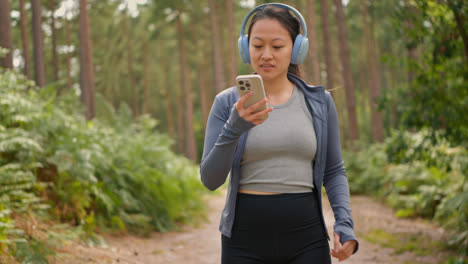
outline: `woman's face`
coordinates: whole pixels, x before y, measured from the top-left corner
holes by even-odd
[[[287,30],[275,19],[262,19],[257,21],[256,21],[251,30],[249,38],[249,52],[253,69],[262,77],[264,81],[273,81],[282,78],[286,78],[291,58],[293,43]]]

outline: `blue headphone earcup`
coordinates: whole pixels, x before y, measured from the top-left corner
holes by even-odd
[[[297,64],[295,65],[301,64],[304,60],[307,54],[309,46],[309,42],[307,37],[305,37],[300,34],[298,34],[294,42],[293,49],[291,57],[291,64]]]
[[[238,40],[238,47],[241,58],[244,63],[250,64],[250,59],[248,41],[248,35],[241,35]]]

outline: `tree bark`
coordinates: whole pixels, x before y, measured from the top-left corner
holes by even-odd
[[[199,79],[198,80],[200,88],[200,95],[199,93],[201,103],[202,117],[204,131],[206,131],[206,129],[207,121],[210,109],[210,106],[208,98],[208,80],[206,72],[208,65],[204,62],[203,61],[198,70],[198,75]],[[203,56],[203,51],[200,50],[200,56]]]
[[[235,79],[237,75],[237,61],[236,59],[238,55],[236,53],[237,47],[236,49],[236,44],[237,42],[235,38],[234,18],[233,5],[232,0],[226,0],[226,7],[228,24],[229,44],[230,63],[229,64],[230,75],[228,85],[233,85],[235,81]]]
[[[176,139],[177,143],[177,149],[180,154],[185,154],[185,135],[184,130],[185,132],[184,125],[184,111],[183,106],[182,108],[184,102],[183,97],[183,89],[184,88],[179,85],[178,94],[177,92],[176,99],[176,105],[175,110],[176,108],[177,122],[176,130],[177,135]],[[182,72],[182,70],[179,71]]]
[[[215,88],[218,93],[225,89],[224,65],[225,65],[224,61],[220,47],[219,35],[217,23],[216,19],[215,0],[209,0],[210,8],[210,14],[212,41],[214,65],[215,71],[214,70],[215,78]]]
[[[322,27],[324,43],[324,49],[326,65],[327,79],[327,90],[331,90],[330,91],[334,89],[334,73],[335,69],[334,68],[331,49],[331,43],[329,34],[328,9],[328,3],[327,5],[328,0],[320,0],[321,6]]]
[[[167,69],[167,74],[162,74],[161,80],[162,84],[161,85],[163,89],[162,93],[163,93],[165,108],[166,118],[167,122],[168,134],[173,140],[177,137],[175,135],[176,131],[174,123],[173,111],[171,105],[171,96],[170,92],[171,88],[169,84],[169,73],[170,67],[167,58],[160,52],[158,53],[161,54],[161,64],[163,69]],[[161,45],[157,45],[159,52],[161,49]]]
[[[20,25],[22,44],[23,53],[24,67],[24,75],[29,79],[31,79],[30,65],[30,61],[29,44],[27,36],[27,26],[26,28],[27,21],[27,17],[25,12],[24,1],[25,0],[20,0]]]
[[[140,114],[139,111],[139,97],[138,88],[136,84],[135,76],[133,66],[133,53],[132,40],[130,15],[128,11],[125,16],[124,27],[126,38],[127,61],[127,67],[129,83],[132,93],[132,106],[133,116],[136,117]]]
[[[209,42],[208,36],[205,29],[209,26],[209,21],[203,16],[198,17],[194,13],[192,16],[193,21],[198,21],[198,23],[191,23],[189,30],[193,32],[202,32],[199,37],[193,39],[193,45],[196,51],[195,56],[195,62],[197,66],[197,81],[199,89],[198,94],[200,102],[202,122],[203,122],[203,131],[206,131],[206,126],[209,113],[210,109],[210,95],[209,91],[214,89],[209,88],[213,88],[210,84],[209,80],[210,72],[209,58],[211,52],[204,48]]]
[[[407,53],[407,57],[408,61],[407,66],[408,83],[411,84],[415,77],[416,73],[415,73],[413,64],[417,62],[418,58],[417,46],[415,42],[411,42],[410,37],[411,36],[406,35],[405,37],[407,42],[411,43],[411,45],[407,45],[406,49]],[[405,23],[404,21],[404,25],[409,29],[407,30],[412,30],[414,26],[411,17],[407,17]],[[413,6],[411,4],[408,0],[404,0],[405,4],[409,10],[408,12],[410,13],[417,12],[417,9]]]
[[[88,17],[87,4],[87,0],[80,0],[80,15],[79,19],[80,27],[80,77],[80,81],[82,93],[82,98],[85,104],[86,108],[86,117],[88,121],[94,118],[96,114],[95,101],[94,74],[93,70],[92,53],[92,45],[90,37],[89,24]]]
[[[208,41],[203,38],[197,41],[198,59],[199,64],[198,67],[198,83],[200,88],[199,93],[201,108],[202,117],[203,125],[203,131],[207,131],[206,130],[207,121],[210,109],[210,92],[208,78],[209,80],[209,71],[206,69],[209,69],[208,60],[204,58],[206,58],[207,53],[206,49],[202,48],[204,43],[200,41]]]
[[[396,77],[395,70],[393,66],[390,66],[390,86],[391,86],[390,90],[392,95],[391,98],[391,105],[392,105],[391,109],[392,123],[392,127],[397,130],[398,126],[397,107],[396,97],[396,93],[394,89],[396,85],[396,80],[395,82]]]
[[[454,0],[447,0],[448,4],[454,15],[458,30],[462,38],[464,45],[465,61],[468,65],[468,35],[466,29],[465,25],[464,27],[465,21],[465,15],[468,15],[466,14],[460,13],[456,6],[455,5]]]
[[[5,57],[0,58],[0,67],[11,69],[13,68],[13,59],[12,61],[13,45],[11,31],[10,8],[9,4],[9,0],[0,0],[0,47],[5,48],[9,50]]]
[[[56,36],[55,15],[55,0],[49,0],[49,6],[51,13],[51,25],[50,23],[51,30],[52,36],[51,34],[52,42],[52,59],[53,73],[54,81],[58,81],[59,77],[58,59],[57,54],[57,46],[56,42],[57,38]]]
[[[311,68],[312,72],[312,83],[318,85],[321,83],[320,72],[319,62],[318,49],[318,44],[317,46],[318,40],[316,30],[315,17],[315,13],[314,0],[307,0],[307,14],[309,46],[309,50],[308,55]]]
[[[71,66],[71,54],[70,56],[71,51],[67,49],[67,86],[68,90],[71,90],[72,88]],[[70,23],[67,16],[68,14],[68,10],[66,10],[66,16],[64,17],[65,23],[65,30],[66,44],[67,48],[71,47],[70,32]]]
[[[338,25],[339,38],[340,46],[340,58],[341,56],[343,70],[342,71],[346,94],[346,98],[348,118],[349,134],[352,141],[359,139],[359,134],[356,111],[355,95],[353,82],[351,69],[350,54],[348,45],[348,41],[346,25],[345,16],[343,8],[342,0],[335,0],[336,10],[336,18]]]
[[[373,140],[379,142],[383,140],[383,121],[382,116],[378,109],[377,101],[380,96],[380,75],[378,70],[377,55],[375,44],[373,40],[373,33],[370,29],[370,24],[368,16],[367,4],[366,0],[361,0],[361,3],[364,23],[363,23],[365,39],[366,39],[366,55],[368,63],[368,72],[370,73],[369,88],[369,96],[371,108],[371,114],[372,134]]]
[[[196,163],[197,161],[197,151],[196,147],[193,120],[193,109],[192,90],[190,74],[187,63],[185,51],[185,40],[183,28],[180,13],[177,17],[176,23],[178,35],[178,40],[180,55],[180,63],[182,71],[182,84],[185,104],[184,104],[185,138],[185,153],[186,157]],[[180,108],[184,105],[179,105]]]
[[[34,54],[35,76],[35,81],[37,85],[41,87],[45,85],[45,68],[44,63],[43,44],[41,24],[41,19],[40,0],[31,0],[32,11],[33,31]]]
[[[148,114],[150,113],[149,104],[149,82],[148,78],[149,64],[149,59],[148,61],[149,53],[149,47],[148,40],[145,39],[143,45],[143,95],[142,110],[143,114]]]

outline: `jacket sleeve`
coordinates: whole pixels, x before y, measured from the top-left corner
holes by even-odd
[[[235,107],[231,105],[229,105],[217,96],[214,101],[212,108],[209,115],[205,134],[204,149],[200,166],[201,182],[210,190],[215,190],[225,182],[232,165],[237,144],[241,135],[255,125],[247,121],[240,117]]]
[[[327,150],[326,165],[324,175],[324,184],[328,197],[331,206],[335,217],[334,231],[340,236],[340,242],[343,243],[350,240],[355,240],[357,243],[354,253],[358,250],[359,243],[354,233],[353,228],[354,224],[351,216],[350,199],[350,193],[346,173],[343,164],[341,152],[340,137],[336,107],[330,94],[326,93],[328,109],[328,133]]]

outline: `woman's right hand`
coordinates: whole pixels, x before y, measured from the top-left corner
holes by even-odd
[[[273,107],[268,107],[265,109],[261,111],[254,113],[254,111],[266,103],[269,99],[265,98],[246,108],[244,106],[245,101],[253,95],[253,92],[249,92],[243,96],[239,98],[239,99],[234,105],[240,117],[247,121],[252,123],[256,125],[262,124],[266,119],[261,119],[262,116],[272,111],[273,111]]]

